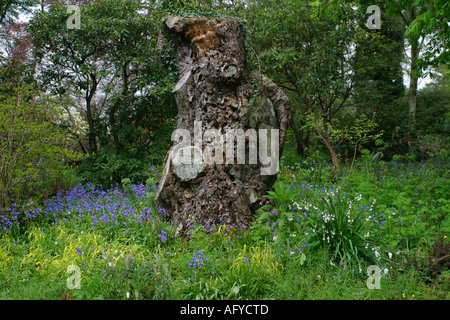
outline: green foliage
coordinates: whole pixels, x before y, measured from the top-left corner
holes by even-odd
[[[340,190],[328,190],[325,188],[319,201],[314,207],[307,203],[297,203],[297,210],[305,212],[304,216],[307,223],[308,242],[312,248],[322,247],[327,248],[330,255],[330,259],[335,263],[343,263],[354,267],[358,266],[359,273],[366,264],[376,263],[373,244],[369,242],[367,231],[364,224],[364,211],[357,207],[359,198],[356,197],[352,199]]]
[[[419,106],[417,110],[417,129],[425,135],[429,134],[436,135],[450,135],[450,126],[448,126],[448,115],[450,108],[450,90],[442,86],[429,86],[418,92],[417,102]]]
[[[157,4],[157,9],[163,15],[178,15],[188,17],[222,17],[226,18],[231,17],[235,17],[239,10],[245,7],[246,4],[229,2],[221,0],[217,1],[206,0],[201,1],[189,0],[184,1],[174,0],[168,0]]]
[[[153,209],[154,194],[148,189],[132,184],[130,180],[123,180],[123,189],[104,191],[91,185],[58,195],[48,208],[54,208],[57,219],[40,220],[38,226],[31,219],[22,232],[14,235],[11,229],[0,238],[0,297],[12,299],[43,297],[47,299],[62,299],[61,295],[75,299],[334,299],[441,299],[449,297],[441,291],[448,287],[445,281],[445,258],[448,247],[449,220],[448,213],[448,164],[429,162],[420,163],[373,162],[364,170],[359,170],[357,161],[351,178],[339,185],[314,186],[303,180],[308,177],[291,168],[290,181],[280,185],[262,202],[254,223],[249,230],[234,230],[227,234],[222,224],[203,227],[192,222],[190,242],[174,237],[174,227],[158,217],[158,209]],[[371,263],[381,268],[381,290],[368,290],[366,268]],[[81,289],[70,290],[66,287],[67,267],[72,264],[79,265],[81,273]],[[132,210],[145,219],[133,221],[133,216],[125,217],[125,213],[130,214]],[[47,284],[45,291],[36,288],[43,283]],[[94,226],[92,216],[97,216],[99,224]],[[65,208],[72,208],[69,216]],[[109,212],[102,211],[107,205]]]
[[[69,137],[67,133],[59,128],[56,123],[58,111],[56,107],[50,107],[44,97],[40,102],[37,98],[37,92],[31,87],[14,87],[9,86],[0,88],[0,121],[2,130],[0,136],[0,207],[4,207],[16,202],[22,202],[28,197],[47,195],[53,191],[41,187],[41,181],[47,181],[56,176],[72,161],[80,157],[79,154],[68,149],[69,143]],[[10,94],[2,94],[1,91],[10,91]]]
[[[428,66],[437,66],[441,64],[448,64],[450,56],[448,52],[450,33],[450,28],[446,22],[447,18],[450,14],[447,0],[441,0],[434,1],[418,0],[406,0],[402,1],[388,0],[381,4],[380,7],[387,15],[394,16],[401,16],[406,25],[404,36],[412,43],[421,36],[424,37],[431,35],[430,40],[424,47],[424,53],[418,61],[419,70],[418,74],[426,75]],[[362,8],[366,8],[370,5],[374,5],[373,1],[365,0],[359,0],[355,3]],[[331,0],[334,8],[344,5],[350,5],[348,1],[344,0]],[[338,16],[335,12],[333,16]]]
[[[30,23],[29,29],[32,35],[36,56],[42,70],[38,78],[42,85],[61,98],[69,95],[77,97],[82,102],[75,106],[85,117],[87,128],[86,136],[89,140],[88,153],[97,151],[98,142],[107,149],[112,145],[121,158],[127,157],[136,158],[140,161],[153,156],[153,160],[161,157],[162,149],[156,141],[167,142],[167,132],[173,124],[172,120],[176,115],[176,104],[171,92],[175,79],[173,72],[168,74],[161,62],[157,49],[158,34],[161,27],[160,12],[151,5],[144,5],[135,1],[108,0],[80,6],[82,27],[74,30],[67,29],[66,24],[68,17],[65,6],[61,4],[51,4],[49,11],[36,14]],[[153,120],[156,118],[163,119],[163,129]],[[142,14],[142,10],[149,10],[153,14]],[[99,93],[103,96],[100,100]]]
[[[7,194],[8,202],[38,193],[57,194],[44,202],[29,202],[0,210],[0,299],[337,299],[448,299],[448,236],[450,232],[447,133],[450,122],[444,101],[448,94],[445,69],[439,69],[445,79],[419,93],[417,130],[409,120],[406,104],[402,103],[403,86],[399,67],[405,31],[397,18],[382,16],[382,30],[370,31],[364,28],[366,1],[358,1],[359,9],[343,1],[300,2],[283,0],[236,3],[228,1],[169,1],[147,2],[107,0],[81,5],[81,30],[68,30],[65,4],[48,5],[48,11],[36,12],[30,26],[40,73],[35,77],[40,85],[87,116],[84,123],[62,127],[55,103],[24,85],[35,85],[30,66],[19,69],[8,67],[0,72],[0,129],[0,154],[0,191],[9,179],[18,183]],[[189,241],[180,238],[155,200],[154,189],[158,183],[160,167],[169,146],[177,111],[172,89],[177,77],[174,42],[161,30],[161,17],[165,14],[214,17],[239,17],[246,35],[250,68],[267,74],[289,95],[295,120],[305,142],[303,157],[296,154],[294,133],[289,131],[277,183],[261,202],[249,230],[232,229],[227,233],[221,221],[202,227],[189,220]],[[447,26],[439,24],[445,9],[440,2],[386,2],[393,13],[416,5],[430,10],[419,10],[405,37],[441,30],[423,57],[426,62],[431,51],[439,49]],[[80,134],[76,142],[81,145],[91,138],[88,155],[78,168],[71,167],[68,132]],[[328,142],[342,159],[354,156],[353,167],[330,168],[325,145],[315,146],[318,139]],[[366,268],[370,263],[382,268],[381,290],[368,290]],[[67,289],[67,266],[74,264],[81,268],[81,289]],[[6,153],[11,141],[16,143],[14,157]],[[117,182],[116,188],[105,190],[94,185],[108,187]]]
[[[266,198],[272,201],[279,210],[286,211],[294,198],[299,194],[299,191],[295,188],[288,184],[280,183],[276,183],[274,186],[274,191],[268,191]]]
[[[131,182],[136,183],[140,182],[144,183],[147,181],[151,166],[153,165],[152,158],[144,158],[130,152],[124,150],[119,153],[112,149],[102,148],[96,153],[90,156],[79,166],[77,175],[83,184],[84,183],[90,182],[97,185],[109,186],[116,183],[121,183],[122,179],[128,178]]]
[[[392,108],[393,104],[397,103],[399,98],[403,96],[405,92],[403,81],[402,65],[404,50],[404,27],[402,19],[396,16],[389,16],[381,12],[381,29],[362,33],[357,36],[356,51],[357,59],[362,61],[356,71],[356,77],[352,97],[352,101],[358,113],[372,114],[376,111]],[[365,14],[367,6],[359,8],[364,18],[358,21],[360,25],[364,25],[370,15]],[[376,3],[370,3],[371,6]]]
[[[319,142],[325,145],[333,164],[337,167],[339,161],[333,146],[336,140],[340,138],[341,128],[336,126],[335,117],[349,101],[356,76],[355,70],[367,68],[368,60],[361,59],[349,50],[352,44],[367,32],[353,22],[359,18],[350,6],[341,6],[337,8],[328,2],[320,3],[320,14],[314,15],[315,9],[307,2],[279,0],[281,1],[261,1],[258,5],[250,6],[248,12],[249,45],[258,53],[258,67],[289,95],[295,120],[300,119],[301,131],[317,137]]]
[[[378,139],[383,135],[383,131],[379,132],[375,132],[379,125],[374,121],[375,114],[370,117],[365,114],[362,114],[355,118],[353,122],[349,127],[345,127],[342,135],[350,144],[356,148],[360,145],[364,145],[369,142],[374,141]]]

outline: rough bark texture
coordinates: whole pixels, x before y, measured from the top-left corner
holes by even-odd
[[[228,231],[234,227],[242,229],[247,227],[253,216],[257,203],[272,186],[276,179],[276,174],[262,175],[259,155],[257,164],[251,164],[249,157],[249,129],[279,129],[279,154],[280,158],[290,117],[289,99],[274,83],[264,76],[250,73],[247,66],[242,30],[237,20],[231,19],[188,18],[168,16],[163,19],[164,24],[176,41],[176,55],[179,71],[179,81],[173,90],[179,110],[177,128],[188,130],[194,145],[204,153],[211,147],[211,140],[204,136],[201,141],[194,131],[194,123],[200,124],[203,136],[209,129],[218,129],[223,136],[223,155],[218,148],[212,153],[216,159],[223,158],[223,164],[208,164],[203,162],[183,169],[174,165],[175,147],[180,140],[175,141],[166,158],[160,183],[156,193],[156,198],[159,205],[165,208],[173,224],[177,226],[177,232],[186,234],[189,218],[195,218],[195,222],[203,225],[224,223]],[[232,129],[242,129],[245,133],[245,163],[237,163],[237,140],[234,141],[234,161],[230,164],[225,151],[225,134]],[[258,139],[258,154],[260,147]]]

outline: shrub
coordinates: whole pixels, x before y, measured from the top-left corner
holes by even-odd
[[[0,208],[15,203],[19,203],[28,197],[48,195],[52,191],[45,182],[56,178],[71,161],[80,158],[81,154],[69,150],[69,133],[62,130],[56,124],[58,111],[56,107],[52,107],[48,101],[35,101],[35,90],[30,87],[5,88],[0,86]],[[1,93],[7,89],[13,92],[5,95]]]
[[[78,175],[82,183],[92,183],[96,185],[110,186],[111,184],[120,183],[123,179],[128,178],[133,183],[146,182],[151,166],[150,159],[144,158],[124,150],[118,153],[114,149],[110,149],[105,147],[90,156],[79,166]]]
[[[360,273],[362,267],[368,262],[376,262],[375,249],[368,239],[368,234],[364,224],[363,210],[356,203],[361,199],[359,195],[352,199],[338,189],[334,190],[330,187],[322,190],[320,200],[312,204],[305,201],[300,201],[294,204],[298,211],[303,212],[302,217],[307,227],[305,234],[308,240],[307,241],[312,249],[320,247],[327,248],[332,262],[346,264],[359,267]]]

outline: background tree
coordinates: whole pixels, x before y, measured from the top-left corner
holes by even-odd
[[[408,105],[410,114],[414,119],[417,109],[417,98],[418,78],[424,77],[430,73],[430,67],[437,67],[442,64],[447,64],[450,60],[449,46],[450,32],[450,28],[448,24],[448,18],[450,15],[450,8],[447,0],[438,0],[434,1],[428,0],[403,0],[399,1],[393,0],[388,0],[384,2],[384,11],[389,15],[401,17],[406,26],[404,36],[410,49],[409,52],[409,68],[408,72],[409,76]],[[335,2],[335,6],[344,5],[350,5],[354,1],[339,0]],[[368,6],[374,3],[367,0],[357,0],[356,5]]]
[[[332,145],[332,129],[335,116],[346,104],[350,97],[354,84],[355,70],[360,67],[352,49],[359,31],[355,22],[356,16],[352,9],[343,7],[333,17],[327,10],[327,3],[322,4],[324,10],[314,18],[314,11],[308,1],[278,1],[259,1],[249,6],[248,16],[250,33],[254,50],[259,53],[262,69],[281,87],[289,92],[296,118],[300,126],[304,125],[307,112],[318,121],[313,121],[317,126],[308,126],[326,149],[335,168],[339,166],[338,156]],[[297,144],[305,143],[297,133]]]
[[[50,6],[49,11],[37,13],[30,23],[30,29],[39,65],[39,80],[41,87],[56,95],[65,95],[68,86],[73,87],[75,92],[84,98],[83,112],[89,127],[89,152],[97,151],[97,147],[95,121],[98,115],[95,105],[95,96],[100,81],[105,77],[104,70],[106,62],[99,61],[95,55],[101,48],[99,44],[100,40],[87,30],[67,30],[67,20],[69,16],[66,6],[57,3]],[[83,15],[83,24],[87,24],[88,17]]]
[[[65,25],[69,15],[66,11],[66,6],[58,3],[50,6],[48,12],[38,13],[31,23],[31,28],[37,55],[39,59],[40,79],[43,86],[61,98],[70,93],[74,98],[68,99],[75,102],[82,98],[82,104],[77,106],[85,117],[88,127],[88,144],[87,151],[91,153],[99,151],[98,159],[93,158],[81,167],[91,180],[94,168],[99,169],[98,165],[105,169],[117,168],[103,176],[109,180],[119,181],[130,174],[130,168],[145,167],[142,162],[145,157],[161,155],[160,144],[167,148],[166,144],[170,139],[169,129],[173,126],[173,118],[176,114],[176,106],[170,92],[175,76],[175,72],[169,73],[163,66],[156,50],[160,24],[160,14],[152,3],[143,4],[133,1],[104,0],[81,6],[81,29],[68,30]],[[136,163],[132,166],[127,164],[127,159]],[[101,181],[102,174],[97,174]]]
[[[447,66],[442,66],[437,69],[436,73],[441,75],[435,78],[435,81],[418,91],[418,103],[428,107],[418,109],[417,116],[417,128],[422,134],[436,136],[434,137],[448,138],[450,131],[450,72]]]
[[[398,103],[399,99],[404,96],[405,88],[403,84],[403,72],[402,68],[403,56],[403,43],[404,25],[399,17],[388,16],[381,14],[382,28],[378,30],[368,30],[358,38],[355,47],[356,58],[359,59],[361,67],[356,70],[354,90],[352,96],[352,102],[358,113],[364,113],[371,114],[381,109],[392,108],[392,105]],[[365,22],[368,17],[364,15],[360,21],[361,27],[365,28]],[[364,6],[361,12],[366,12]]]
[[[52,181],[60,175],[62,170],[72,161],[79,157],[77,153],[70,150],[69,136],[66,131],[59,127],[58,110],[48,103],[45,97],[41,96],[32,86],[26,84],[27,78],[23,75],[27,73],[26,66],[22,66],[15,69],[15,75],[11,74],[12,70],[4,68],[0,69],[0,79],[8,72],[9,81],[4,81],[0,87],[0,207],[4,208],[14,203],[19,203],[30,197],[48,195],[52,193],[50,180]]]
[[[29,13],[32,11],[32,7],[44,0],[2,0],[0,3],[0,24],[10,24],[16,19],[17,19],[20,13]]]

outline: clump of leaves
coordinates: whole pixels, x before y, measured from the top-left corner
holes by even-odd
[[[449,271],[450,267],[450,243],[444,240],[447,238],[444,236],[440,236],[432,243],[430,253],[423,255],[419,255],[415,251],[411,257],[406,256],[405,259],[406,266],[410,266],[417,270],[421,270],[428,277],[428,281],[431,278],[436,278],[440,275]]]
[[[446,241],[444,236],[440,236],[433,244],[431,248],[432,249],[431,253],[428,258],[429,262],[428,270],[432,277],[435,277],[441,274],[442,272],[450,270],[450,242]]]

